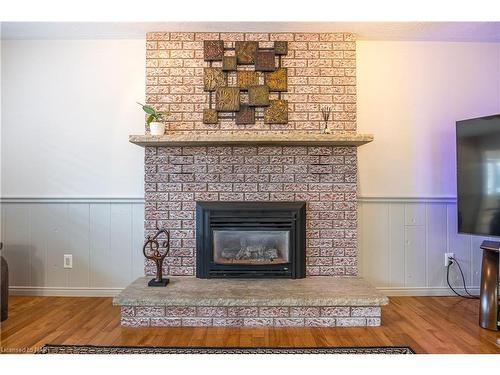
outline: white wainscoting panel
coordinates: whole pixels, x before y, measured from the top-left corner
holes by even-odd
[[[141,199],[54,199],[3,199],[2,204],[2,239],[4,246],[3,254],[9,262],[11,291],[17,294],[72,295],[114,295],[136,278],[143,275],[143,257],[142,253],[143,235],[144,205]],[[451,295],[446,283],[446,269],[444,265],[444,252],[453,252],[462,266],[467,284],[471,291],[477,293],[480,278],[481,254],[479,246],[484,237],[457,234],[456,221],[456,201],[449,198],[410,198],[406,199],[384,198],[359,198],[359,274],[388,295]],[[454,266],[451,273],[451,283],[461,290],[461,277]],[[73,254],[73,269],[63,269],[63,254]]]
[[[481,253],[479,246],[487,237],[457,234],[457,212],[456,200],[451,198],[360,198],[358,203],[359,223],[358,233],[359,237],[359,262],[360,276],[364,277],[379,289],[390,295],[452,295],[446,283],[446,268],[444,264],[444,254],[448,252],[454,253],[463,270],[467,287],[473,292],[477,293],[480,281]],[[454,264],[450,270],[450,282],[458,291],[463,292],[461,276]]]
[[[67,295],[113,295],[138,277],[144,274],[142,249],[143,237],[144,204],[138,199],[107,200],[103,199],[10,199],[2,202],[2,240],[4,244],[3,256],[8,260],[10,284],[13,293],[24,294]],[[73,269],[63,269],[63,254],[73,254]]]

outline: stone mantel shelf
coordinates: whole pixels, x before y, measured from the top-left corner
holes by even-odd
[[[149,134],[143,135],[129,135],[129,142],[142,146],[214,146],[259,145],[292,146],[359,146],[373,141],[373,134],[341,133],[324,134],[320,133],[290,132],[285,133],[275,132],[260,133],[254,132],[222,132],[214,133],[174,132],[168,133],[163,136],[153,136]]]

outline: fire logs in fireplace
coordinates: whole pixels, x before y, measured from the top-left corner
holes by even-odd
[[[213,230],[213,246],[214,262],[218,264],[266,264],[289,263],[289,231],[274,231],[270,230],[266,231],[233,230]]]
[[[197,262],[196,277],[201,278],[220,278],[231,277],[264,278],[305,278],[305,202],[198,202],[196,218],[197,228]]]

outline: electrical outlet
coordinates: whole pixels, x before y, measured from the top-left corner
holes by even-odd
[[[64,263],[63,261],[64,268],[72,269],[71,268],[73,267],[73,263],[72,254],[64,254]]]
[[[450,261],[450,259],[448,259],[454,257],[454,253],[445,253],[444,256],[444,266],[447,267]]]

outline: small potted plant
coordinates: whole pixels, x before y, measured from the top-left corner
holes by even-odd
[[[168,112],[160,112],[156,111],[153,107],[146,105],[137,102],[142,108],[147,115],[146,123],[149,125],[150,129],[151,135],[160,136],[164,135],[165,131],[165,123],[163,122],[166,116],[168,116]]]

